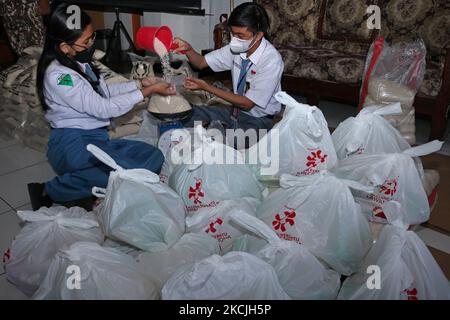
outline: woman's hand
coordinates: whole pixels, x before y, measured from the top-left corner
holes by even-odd
[[[191,50],[193,49],[191,45],[183,39],[176,37],[172,42],[178,45],[178,48],[174,49],[173,52],[176,53],[182,54],[186,54],[186,52]]]
[[[187,77],[185,81],[184,86],[186,89],[193,90],[203,90],[207,91],[208,86],[209,86],[207,82],[206,81],[191,77]]]
[[[165,82],[159,82],[149,87],[153,88],[153,92],[165,96],[172,95],[176,94],[176,90],[175,86]]]
[[[145,87],[151,86],[156,84],[160,82],[163,82],[163,79],[158,77],[147,77],[141,80],[141,82],[142,86]]]

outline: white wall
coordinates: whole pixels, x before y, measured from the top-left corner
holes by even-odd
[[[230,4],[228,0],[202,0],[202,7],[207,15],[203,17],[199,16],[194,16],[174,14],[162,13],[145,12],[141,20],[141,26],[155,26],[166,25],[170,27],[175,37],[179,37],[189,42],[193,47],[199,51],[203,49],[214,48],[213,34],[214,26],[219,22],[219,18],[222,13],[230,13]],[[126,27],[132,37],[131,14],[120,14],[121,19]],[[105,28],[113,28],[115,17],[115,13],[105,13]],[[124,50],[128,48],[125,37],[122,35],[121,39]],[[248,0],[235,0],[235,6],[245,2],[251,2]]]

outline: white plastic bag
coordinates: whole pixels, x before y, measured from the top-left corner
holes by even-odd
[[[86,148],[101,161],[115,170],[110,173],[107,189],[93,188],[93,192],[96,196],[106,198],[98,208],[98,214],[101,225],[106,235],[113,239],[121,241],[143,250],[152,252],[165,250],[172,246],[183,235],[185,228],[185,212],[184,205],[180,197],[166,185],[160,182],[157,174],[145,169],[137,169],[125,170],[115,163],[115,161],[99,148],[90,144]]]
[[[337,178],[330,174],[322,174],[308,177],[297,177],[290,175],[282,175],[280,180],[282,188],[268,196],[257,211],[257,217],[273,228],[280,238],[302,244],[313,254],[341,274],[348,275],[356,271],[372,244],[372,234],[367,220],[361,213],[360,207],[354,200],[349,187],[371,191],[371,189],[354,182]]]
[[[282,174],[303,175],[310,175],[315,174],[323,170],[330,169],[337,164],[337,158],[326,120],[321,111],[316,107],[299,103],[285,92],[278,92],[274,96],[279,102],[286,105],[286,108],[282,120],[275,125],[259,142],[248,150],[248,162],[255,162],[251,159],[257,159],[264,160],[257,155],[270,155],[269,163],[266,164],[260,163],[260,168],[256,170],[261,175],[261,179],[270,179],[266,177],[261,168],[268,168],[274,166],[274,162],[279,161],[279,172],[271,176],[278,179]],[[278,144],[279,148],[278,154],[271,154],[272,150],[278,150],[271,145]]]
[[[74,243],[80,241],[90,241],[99,243],[103,242],[104,238],[98,222],[93,214],[87,212],[81,208],[75,207],[68,209],[64,207],[53,207],[49,208],[43,207],[37,211],[19,211],[17,213],[21,220],[27,223],[15,238],[10,248],[4,255],[5,268],[7,279],[28,296],[30,296],[36,291],[47,272],[49,266],[55,254],[61,249],[69,248]]]
[[[336,299],[340,286],[340,275],[331,269],[327,269],[302,245],[280,239],[266,224],[257,218],[241,212],[234,212],[230,214],[231,220],[266,241],[266,245],[262,249],[255,253],[256,256],[274,267],[281,285],[287,294],[293,299]]]
[[[142,253],[145,252],[135,247],[131,246],[130,246],[120,241],[110,239],[106,239],[102,246],[102,247],[114,249],[126,254],[129,255],[135,259]]]
[[[337,299],[376,300],[403,300],[450,299],[450,288],[448,280],[423,242],[413,231],[407,231],[405,227],[394,225],[385,225],[381,231],[379,238],[367,256],[364,263],[359,271],[345,280]],[[368,283],[374,284],[369,277],[373,277],[373,271],[368,272],[370,266],[379,266],[379,289],[368,289]]]
[[[173,153],[180,153],[183,149],[183,154],[188,154],[192,161],[191,165],[184,163],[175,167],[169,178],[169,184],[181,197],[185,203],[187,212],[189,217],[200,214],[201,211],[208,211],[212,210],[222,201],[248,197],[262,200],[264,188],[257,180],[249,166],[244,164],[244,160],[240,152],[221,143],[214,141],[211,137],[207,136],[205,131],[201,126],[195,127],[195,140],[198,144],[192,148],[190,140],[186,140],[186,143],[182,143],[172,148]],[[215,162],[228,160],[236,164],[229,164],[226,162],[214,163],[206,158],[212,155],[218,155]]]
[[[96,243],[84,242],[77,242],[67,250],[59,251],[53,260],[46,276],[39,289],[32,299],[41,300],[45,299],[54,300],[148,300],[158,299],[158,293],[154,283],[150,279],[139,272],[137,262],[131,257],[114,249],[102,247]],[[78,284],[76,275],[80,275]]]
[[[381,116],[386,115],[391,115],[401,113],[401,108],[400,103],[395,103],[388,106],[373,106],[364,108],[356,117],[351,117],[340,123],[332,135],[333,142],[336,149],[338,159],[344,159],[352,155],[363,154],[391,153],[403,151],[411,147],[405,139],[400,134],[391,124]]]
[[[165,251],[153,253],[145,252],[137,256],[138,266],[142,273],[146,275],[152,279],[160,291],[169,278],[180,266],[204,259],[214,254],[219,254],[219,247],[217,241],[208,236],[207,236],[201,234],[185,233],[176,244],[169,249]]]
[[[361,155],[357,157],[350,157],[339,162],[339,166],[333,170],[334,174],[340,177],[360,182],[364,185],[374,187],[375,192],[369,193],[362,190],[353,190],[352,192],[357,202],[361,205],[363,213],[373,222],[386,223],[386,213],[384,207],[386,203],[393,201],[397,202],[401,205],[404,221],[408,224],[418,224],[427,221],[430,213],[428,200],[418,171],[412,157],[418,157],[438,151],[442,147],[442,142],[434,141],[423,145],[405,150],[401,153],[390,153]]]
[[[192,264],[181,267],[174,273],[166,283],[162,291],[162,300],[290,300],[289,296],[285,293],[280,284],[274,269],[269,264],[254,256],[243,252],[230,252],[224,256],[214,255]]]
[[[220,249],[220,253],[223,255],[231,250],[234,242],[238,237],[243,235],[243,229],[231,221],[230,220],[230,214],[235,213],[249,214],[254,216],[256,212],[256,208],[260,205],[260,201],[254,198],[242,198],[244,199],[228,200],[221,201],[218,206],[209,210],[202,211],[191,217],[187,217],[186,222],[187,231],[190,232],[207,235],[213,238],[218,242]]]

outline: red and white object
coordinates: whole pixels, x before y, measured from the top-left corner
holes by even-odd
[[[231,221],[239,225],[249,233],[255,235],[259,238],[265,240],[265,246],[260,250],[252,254],[273,266],[276,272],[281,285],[288,295],[293,299],[311,299],[316,300],[323,299],[325,300],[336,299],[340,286],[340,275],[334,271],[325,267],[305,246],[280,239],[274,231],[262,221],[255,217],[241,212],[234,212],[230,214]]]
[[[232,249],[235,240],[239,237],[243,235],[243,229],[231,221],[230,220],[230,215],[234,213],[237,214],[248,214],[254,216],[257,208],[260,204],[260,201],[254,198],[241,198],[243,199],[229,200],[224,200],[219,203],[218,206],[210,210],[204,210],[190,217],[187,217],[186,222],[187,231],[190,232],[206,235],[216,239],[220,248],[220,252],[222,255],[228,252]]]
[[[173,154],[184,149],[189,151],[182,152],[184,154],[189,153],[190,158],[194,160],[191,164],[181,164],[174,167],[169,179],[169,186],[178,193],[183,200],[186,207],[187,215],[191,218],[202,215],[203,211],[213,211],[224,200],[230,200],[242,198],[253,198],[261,201],[265,189],[258,181],[251,170],[248,165],[244,164],[244,160],[240,152],[230,147],[218,142],[207,136],[204,128],[200,126],[195,128],[195,133],[194,144],[196,140],[198,144],[192,151],[190,140],[181,143],[172,148],[171,160],[175,162]],[[215,162],[208,162],[207,156],[213,154],[217,155],[220,154],[224,157],[218,157]],[[225,164],[227,159],[232,161],[233,164]],[[213,216],[213,212],[210,212],[205,215]]]
[[[398,130],[393,127],[389,122],[382,117],[384,115],[392,115],[401,113],[401,108],[400,103],[394,103],[388,106],[372,106],[362,109],[356,117],[351,117],[340,123],[332,135],[332,137],[338,159],[342,160],[354,155],[401,152],[411,147],[407,141],[402,137]]]
[[[340,161],[339,166],[333,170],[333,173],[340,177],[357,181],[366,186],[374,187],[374,193],[369,193],[362,190],[353,190],[352,192],[356,201],[361,205],[363,213],[367,216],[370,221],[382,223],[388,223],[384,207],[386,203],[392,202],[396,202],[400,204],[403,218],[405,223],[412,225],[422,223],[429,220],[430,208],[426,193],[422,184],[421,178],[414,162],[413,158],[429,154],[437,151],[442,147],[442,142],[434,141],[423,145],[405,150],[400,153],[367,154],[348,158]]]
[[[362,189],[369,193],[372,189],[355,182],[337,178],[330,174],[322,174],[308,177],[297,177],[290,175],[282,175],[280,182],[282,187],[268,196],[257,210],[257,216],[273,229],[279,237],[285,240],[293,241],[305,246],[308,250],[335,270],[344,275],[348,275],[356,271],[372,244],[372,234],[367,220],[361,213],[361,208],[354,200],[349,188]]]
[[[345,280],[337,299],[350,300],[421,300],[450,299],[450,288],[448,280],[423,242],[413,231],[407,231],[406,226],[396,225],[385,225],[381,231],[379,238],[369,253],[359,271]]]
[[[259,159],[257,154],[270,155],[272,150],[279,150],[278,154],[272,155],[269,159],[269,164],[259,164],[256,170],[264,181],[264,172],[260,169],[269,167],[269,165],[274,166],[274,162],[278,161],[279,168],[278,172],[270,176],[278,178],[283,174],[290,174],[300,176],[314,175],[324,170],[328,170],[334,167],[337,163],[337,157],[325,117],[317,107],[299,103],[293,98],[284,92],[279,92],[275,94],[275,99],[286,106],[282,120],[275,125],[259,142],[248,150],[248,159]],[[274,148],[272,144],[277,144],[279,148]]]

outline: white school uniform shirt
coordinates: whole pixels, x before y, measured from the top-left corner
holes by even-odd
[[[263,38],[257,50],[249,57],[251,65],[246,75],[246,80],[242,80],[249,83],[250,86],[244,95],[256,105],[249,111],[240,111],[255,117],[262,117],[275,114],[281,110],[281,104],[274,98],[274,94],[281,90],[281,79],[284,68],[284,64],[281,55],[270,42]],[[215,72],[231,70],[234,94],[237,90],[241,66],[241,61],[248,58],[246,53],[240,54],[232,54],[229,44],[219,49],[209,53],[204,56],[209,67]]]
[[[101,88],[107,97],[102,96],[95,91],[87,80],[78,73],[62,65],[56,60],[49,65],[45,75],[43,91],[46,103],[49,107],[45,116],[52,128],[65,128],[94,129],[104,127],[110,125],[110,118],[118,117],[126,113],[133,108],[134,105],[144,100],[144,98],[135,81],[131,81],[118,84],[107,85],[101,76],[99,81]],[[85,70],[87,64],[78,64]]]

